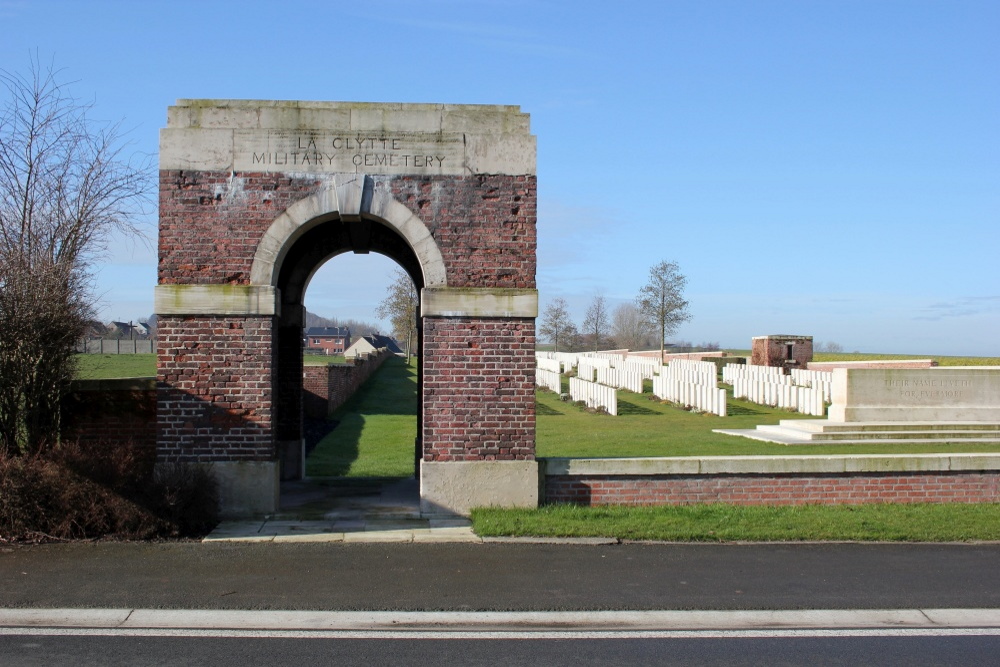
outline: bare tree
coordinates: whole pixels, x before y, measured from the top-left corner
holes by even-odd
[[[539,333],[553,344],[557,353],[560,349],[567,350],[572,340],[577,334],[575,326],[569,316],[567,302],[562,298],[555,298],[547,305],[539,327]]]
[[[583,332],[592,338],[592,343],[595,351],[600,349],[601,336],[607,336],[609,329],[609,315],[606,301],[603,295],[596,294],[587,310],[583,326]]]
[[[632,303],[624,303],[616,307],[612,314],[612,334],[618,346],[632,350],[637,350],[646,346],[651,336],[652,331],[647,321],[643,319],[642,315],[638,308]]]
[[[59,404],[73,374],[73,348],[85,329],[92,301],[90,265],[106,251],[113,232],[141,237],[134,220],[147,204],[151,172],[148,159],[138,162],[125,156],[118,125],[99,125],[87,119],[89,108],[69,95],[51,68],[45,69],[33,60],[27,77],[0,70],[0,82],[5,98],[0,114],[0,332],[0,453],[23,454],[57,441],[60,423]]]
[[[405,340],[405,345],[407,364],[410,359],[412,342],[415,338],[417,313],[419,305],[419,296],[412,278],[400,269],[395,269],[393,275],[393,280],[388,289],[388,294],[376,310],[376,317],[389,319],[394,332],[394,337],[398,340]]]
[[[158,321],[157,316],[155,313],[144,319],[140,319],[140,322],[146,327],[148,338],[156,342],[158,330]]]
[[[642,287],[636,300],[636,304],[645,319],[659,335],[660,345],[660,356],[662,360],[666,337],[673,333],[681,323],[690,320],[687,301],[683,299],[683,293],[687,280],[679,271],[679,266],[674,262],[663,261],[650,268],[648,283]]]

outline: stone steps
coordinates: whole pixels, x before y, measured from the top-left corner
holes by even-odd
[[[800,419],[796,420],[781,420],[779,426],[812,433],[856,432],[865,431],[889,432],[898,431],[1000,431],[1000,422],[900,422],[834,422],[824,419]]]
[[[1000,423],[994,422],[831,422],[827,420],[783,420],[777,425],[762,425],[753,430],[718,430],[724,433],[764,441],[790,445],[799,444],[903,444],[952,442],[977,443],[1000,443]]]

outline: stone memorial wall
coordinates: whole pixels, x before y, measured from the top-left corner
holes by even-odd
[[[832,403],[829,409],[830,422],[867,422],[888,421],[943,422],[967,421],[1000,422],[1000,367],[938,367],[923,369],[837,369],[833,370]]]

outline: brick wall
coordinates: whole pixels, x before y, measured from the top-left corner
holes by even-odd
[[[62,438],[66,440],[75,439],[86,442],[111,443],[131,441],[143,448],[148,448],[151,452],[156,446],[156,383],[152,377],[122,380],[86,380],[74,382],[68,395],[64,397],[62,405]]]
[[[690,360],[694,361],[701,360],[710,360],[722,357],[726,357],[728,353],[724,351],[707,351],[705,352],[671,353],[664,352],[662,359],[664,364],[666,364],[673,360]],[[660,355],[659,350],[650,350],[648,351],[629,351],[627,356],[632,357],[656,358]]]
[[[185,283],[248,284],[251,264],[260,239],[276,217],[291,204],[316,190],[318,184],[315,178],[295,178],[280,174],[260,174],[161,170],[159,176],[159,283],[164,284]]]
[[[395,177],[390,183],[393,196],[413,211],[427,226],[442,252],[450,287],[534,288],[536,263],[536,178],[531,176],[478,175],[464,178],[423,176]]]
[[[741,505],[768,505],[951,502],[963,503],[1000,502],[1000,471],[977,471],[973,472],[893,473],[783,475],[621,476],[608,475],[580,476],[547,476],[545,480],[545,502],[587,505],[673,505],[703,503],[725,503]]]
[[[288,364],[275,362],[272,350],[273,324],[269,318],[161,316],[158,365],[160,376],[160,458],[166,460],[268,460],[274,457],[275,426],[280,427],[279,440],[295,431],[296,407],[286,400],[276,409],[282,423],[274,425],[273,377]],[[429,460],[532,459],[534,455],[534,320],[442,318],[424,327],[427,418],[422,432]],[[160,284],[247,284],[258,243],[275,218],[295,202],[316,193],[325,183],[325,174],[160,171],[159,278]],[[405,176],[375,175],[376,188],[384,188],[425,223],[442,253],[449,287],[535,288],[536,178],[532,176],[484,175],[466,176]]]
[[[326,418],[344,403],[392,354],[387,351],[355,359],[353,363],[318,366],[307,366],[303,368],[303,407],[306,415],[313,418]]]
[[[266,317],[225,316],[161,316],[159,320],[158,391],[159,460],[201,461],[222,460],[270,460],[274,458],[272,428],[272,401],[273,369],[271,340],[273,319]]]
[[[504,320],[456,317],[452,318],[426,318],[423,331],[423,376],[424,410],[423,425],[424,461],[511,460],[534,460],[535,410],[535,321],[527,318]]]
[[[911,369],[919,369],[937,367],[938,363],[931,359],[925,359],[923,360],[879,360],[848,362],[810,362],[807,366],[808,370],[825,371],[829,372],[836,368],[850,368],[854,369],[859,368],[867,369],[888,368]]]
[[[251,265],[260,239],[276,217],[292,203],[316,192],[323,181],[315,175],[301,176],[267,173],[195,172],[165,170],[160,172],[159,277],[160,284],[248,284]],[[442,252],[450,287],[535,288],[536,220],[536,180],[534,176],[495,176],[378,176],[374,178],[426,224]]]

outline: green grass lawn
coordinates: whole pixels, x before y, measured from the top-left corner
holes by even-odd
[[[76,354],[75,359],[77,367],[76,375],[77,379],[99,379],[145,377],[154,377],[156,373],[156,354]]]
[[[416,436],[416,411],[417,407],[416,362],[414,357],[408,366],[405,360],[397,357],[390,357],[348,401],[332,417],[340,422],[316,447],[307,458],[307,475],[311,477],[325,477],[334,476],[399,478],[412,476],[414,472],[414,440]]]
[[[339,364],[347,363],[346,357],[339,355],[325,355],[307,354],[303,356],[303,364],[306,366],[324,366],[332,363]]]
[[[533,510],[475,509],[471,515],[476,534],[487,536],[606,537],[619,539],[712,542],[735,541],[910,541],[936,542],[1000,540],[1000,504],[887,504],[776,506],[738,506],[722,504],[651,507],[550,505]]]
[[[590,413],[573,404],[562,402],[554,392],[538,391],[537,396],[536,452],[539,457],[641,457],[775,455],[821,454],[988,452],[998,451],[997,445],[970,442],[893,445],[864,444],[860,445],[782,445],[715,433],[711,429],[751,429],[758,425],[776,424],[783,419],[816,418],[729,398],[727,417],[685,411],[680,407],[651,400],[652,394],[619,391],[619,417]]]

